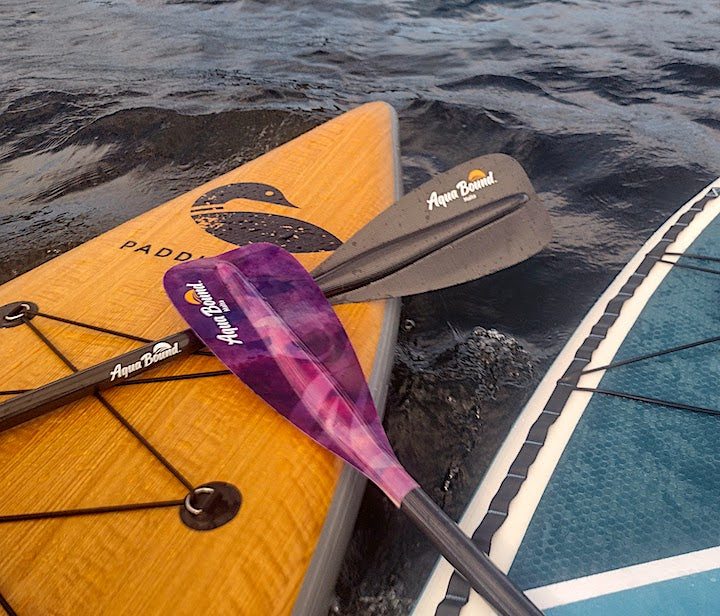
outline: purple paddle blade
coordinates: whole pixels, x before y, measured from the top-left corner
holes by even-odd
[[[179,264],[168,271],[164,279],[165,289],[173,304],[197,335],[224,364],[271,406],[313,439],[355,467],[371,480],[398,506],[409,491],[418,485],[400,465],[387,440],[356,355],[339,319],[312,277],[292,255],[272,244],[252,244],[214,257]]]
[[[391,449],[381,425],[358,361],[343,327],[315,281],[289,253],[271,244],[256,244],[243,247],[217,257],[180,264],[165,273],[165,288],[173,303],[201,340],[236,374],[267,402],[304,432],[359,470],[379,486],[395,504],[407,513],[448,559],[503,616],[529,615],[540,616],[540,612],[418,486],[401,466]]]

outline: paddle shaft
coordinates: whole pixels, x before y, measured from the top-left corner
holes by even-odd
[[[50,412],[64,405],[114,386],[132,382],[129,379],[174,359],[194,353],[204,345],[190,328],[144,345],[124,354],[112,358],[83,370],[79,371],[35,389],[19,394],[0,404],[0,432]],[[164,343],[174,348],[175,352],[155,361],[149,362],[144,359],[149,355],[153,357],[155,348]],[[122,367],[134,367],[126,375],[122,375]],[[356,287],[361,287],[365,279],[357,279]],[[329,299],[338,294],[330,291],[325,294]]]
[[[382,214],[362,229],[313,272],[319,286],[329,298],[336,297],[336,303],[360,301],[391,296],[387,291],[370,291],[385,277],[406,294],[417,293],[470,280],[517,262],[530,254],[516,254],[512,251],[498,262],[496,257],[490,270],[463,267],[462,258],[484,263],[473,251],[459,250],[451,254],[452,267],[443,276],[437,268],[438,258],[430,255],[447,250],[464,238],[478,240],[474,235],[480,229],[492,227],[492,223],[511,216],[528,201],[532,187],[517,162],[509,158],[491,155],[475,159],[437,176],[431,181],[407,194],[385,211],[384,215],[411,219],[420,215],[423,222],[417,228],[407,229],[391,239],[383,239],[387,234],[385,219]],[[124,382],[131,377],[171,359],[192,353],[201,347],[197,337],[188,329],[92,367],[78,372],[29,392],[22,393],[0,404],[0,432],[85,396]],[[495,169],[496,175],[505,177],[504,169],[508,169],[507,179],[499,184],[504,188],[484,202],[478,197],[475,208],[457,216],[451,215],[454,209],[442,208],[440,221],[426,215],[424,200],[431,190],[442,193],[448,182],[454,185],[460,168],[466,170],[487,164]],[[177,352],[147,364],[143,359],[148,353],[152,355],[160,341],[183,340]],[[119,376],[112,371],[118,366],[135,366],[131,373]],[[539,233],[516,223],[510,224],[520,234]],[[409,268],[407,279],[403,282],[396,277]],[[357,294],[365,287],[369,290],[366,298]],[[540,228],[548,225],[543,219]]]
[[[503,616],[537,616],[541,614],[508,579],[423,492],[397,459],[384,431],[356,354],[340,320],[314,279],[291,254],[272,244],[254,244],[223,255],[177,265],[164,274],[164,287],[174,306],[211,351],[237,376],[262,399],[301,431],[363,473],[409,516],[482,596]],[[203,306],[188,300],[188,287],[203,301]],[[212,310],[220,298],[224,301],[222,316]]]
[[[42,386],[38,388],[18,395],[0,404],[0,432],[47,413],[61,406],[116,385],[127,382],[127,378],[138,374],[176,357],[190,354],[202,348],[203,344],[190,328],[150,343],[126,353]],[[172,352],[162,359],[146,359],[160,356],[153,352],[159,348],[168,349]],[[128,374],[123,377],[123,367]]]
[[[401,505],[401,509],[432,542],[453,567],[466,578],[474,590],[479,593],[501,616],[542,616],[542,612],[534,605],[526,595],[516,588],[506,575],[476,546],[429,496],[418,487],[407,494]]]

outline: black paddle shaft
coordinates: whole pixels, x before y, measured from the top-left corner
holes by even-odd
[[[40,416],[64,405],[118,384],[126,382],[128,378],[167,361],[173,357],[190,354],[201,348],[203,344],[191,330],[185,330],[133,350],[30,391],[18,395],[0,404],[0,432]]]
[[[74,373],[33,390],[18,394],[4,402],[0,402],[0,432],[50,412],[64,405],[123,383],[129,383],[131,378],[136,376],[167,361],[194,353],[204,346],[191,329],[186,329],[159,340],[148,343],[131,351]],[[325,294],[332,302],[333,292],[329,292]],[[358,281],[357,285],[363,285],[362,281]]]
[[[518,162],[504,155],[493,154],[471,160],[439,175],[429,182],[407,194],[360,230],[311,273],[332,303],[352,302],[418,293],[471,280],[514,264],[534,254],[550,240],[550,226],[547,214],[540,205],[530,182]],[[201,346],[191,330],[186,330],[64,378],[0,403],[0,432],[87,395],[99,392],[164,361],[192,353]],[[499,181],[486,179],[486,186],[469,197],[472,205],[467,211],[457,207],[440,207],[429,213],[427,198],[430,193],[440,194],[456,185],[457,180],[479,169],[491,169]],[[149,363],[139,358],[149,353],[155,357],[157,343],[183,339],[178,353],[168,354]],[[133,370],[119,377],[111,372],[118,366],[133,366]],[[477,254],[477,246],[482,246],[482,253]]]
[[[407,494],[401,504],[401,509],[433,543],[456,570],[464,576],[475,590],[502,616],[543,616],[541,612],[522,591],[516,588],[506,575],[476,546],[429,496],[418,487]]]

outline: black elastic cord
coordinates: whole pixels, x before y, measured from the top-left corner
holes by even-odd
[[[7,616],[18,616],[16,612],[15,612],[7,601],[0,592],[0,607],[5,610]]]
[[[77,326],[83,328],[113,335],[127,339],[144,343],[149,343],[153,340],[145,338],[94,325],[92,325],[69,319],[37,311],[36,316],[41,316],[45,318]]]
[[[99,393],[93,394],[101,403],[144,447],[190,492],[194,488],[193,484],[187,479],[140,433]],[[53,352],[60,359],[74,372],[79,371],[66,356],[45,336],[28,319],[24,319],[25,322],[31,329]]]
[[[159,377],[138,378],[126,381],[118,382],[117,387],[127,386],[149,384],[203,378],[232,375],[232,372],[228,370],[218,370],[205,372],[184,374],[180,375],[174,375]]]
[[[179,500],[163,501],[119,505],[71,510],[66,510],[43,512],[9,515],[0,516],[0,524],[7,523],[75,517],[111,513],[175,507],[182,506],[185,502],[183,498]]]
[[[48,319],[73,325],[83,328],[120,337],[126,339],[141,342],[147,344],[154,341],[151,339],[94,325],[84,323],[70,319],[41,312],[37,312],[34,316],[41,316]],[[197,355],[213,357],[213,353],[204,349],[195,352]]]
[[[604,370],[609,370],[615,368],[677,352],[720,341],[720,335],[702,340],[658,351],[597,367],[578,371],[567,374],[559,383],[564,383],[571,384],[578,379],[577,377]],[[720,263],[720,258],[713,257],[692,253],[687,254],[667,251],[660,256],[655,258],[660,262],[674,266],[709,273],[720,274],[720,271],[666,260],[661,257],[666,255],[691,258],[695,259],[711,261]],[[583,391],[597,391],[598,393],[604,393],[598,390],[582,389],[577,386],[575,389]],[[668,406],[674,406],[672,403]]]
[[[190,491],[194,490],[194,485],[181,474],[152,444],[129,423],[100,393],[93,394],[103,405],[142,445],[179,481]]]
[[[612,369],[641,361],[658,357],[669,354],[720,341],[720,336],[716,336],[707,339],[674,347],[651,353],[608,364],[603,366],[587,369],[569,374],[559,382],[564,383],[572,384],[577,376],[581,376],[595,372]]]
[[[126,381],[122,381],[117,383],[116,387],[120,387],[136,385],[155,384],[165,382],[169,382],[187,380],[202,378],[207,378],[232,375],[232,372],[228,370],[211,371],[158,377],[137,378]],[[0,391],[0,396],[6,396],[17,395],[33,391],[30,389],[24,389],[20,390],[10,390]]]
[[[720,271],[710,268],[698,266],[679,262],[681,261],[669,261],[663,257],[670,256],[707,261],[711,262],[720,263],[720,258],[694,253],[682,253],[670,251],[666,251],[659,255],[654,255],[648,254],[647,256],[654,259],[658,262],[686,269],[715,274],[720,274]]]
[[[48,319],[123,338],[144,343],[150,343],[154,340],[98,326],[88,324],[58,316],[37,311],[33,316],[40,316]],[[173,376],[139,379],[118,383],[119,386],[141,384],[147,384],[178,380],[219,376],[233,374],[228,370],[224,370]],[[31,329],[43,342],[57,356],[74,372],[79,371],[41,331],[26,318],[22,318],[23,323],[27,324]],[[12,396],[26,393],[33,389],[19,389],[15,390],[0,390],[0,396]],[[203,347],[192,354],[207,357],[214,357],[213,353]]]
[[[720,415],[720,410],[713,409],[680,403],[673,402],[661,399],[654,398],[612,390],[598,388],[580,387],[574,387],[576,391],[607,395],[640,402],[650,404],[662,406],[699,413],[714,415]]]
[[[66,356],[43,334],[39,330],[30,320],[24,319],[25,323],[58,358],[68,367],[74,372],[78,370]]]
[[[611,369],[689,349],[720,341],[720,335],[702,340],[674,347],[612,363],[602,366],[583,370],[569,374],[559,382],[571,384],[576,381],[578,376],[582,376],[595,372]],[[574,390],[592,393],[598,393],[677,409],[714,415],[720,415],[720,411],[712,409],[679,403],[612,390],[575,386]],[[720,274],[718,270],[696,266],[665,260],[663,256],[673,256],[684,257],[715,262],[720,262],[720,258],[692,253],[687,254],[667,251],[658,257],[656,261],[677,267],[715,274]]]
[[[657,262],[668,264],[677,267],[697,271],[714,274],[720,274],[720,271],[714,269],[698,266],[676,262],[670,261],[665,259],[661,258],[657,258]]]
[[[683,257],[720,263],[720,258],[711,256],[694,253],[682,253],[670,251],[666,251],[664,255],[672,256]]]

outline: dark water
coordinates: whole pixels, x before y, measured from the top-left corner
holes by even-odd
[[[254,2],[131,0],[82,1],[0,0],[0,283],[157,204],[262,153],[330,117],[369,100],[388,100],[398,111],[406,190],[470,157],[497,151],[511,154],[523,164],[554,219],[555,234],[552,246],[526,263],[474,283],[405,300],[399,348],[386,425],[399,456],[427,489],[453,515],[458,515],[526,397],[590,305],[641,243],[672,211],[720,173],[720,7],[701,0],[420,1]],[[434,561],[433,549],[388,506],[374,488],[368,488],[338,587],[335,609],[339,614],[405,614]]]

